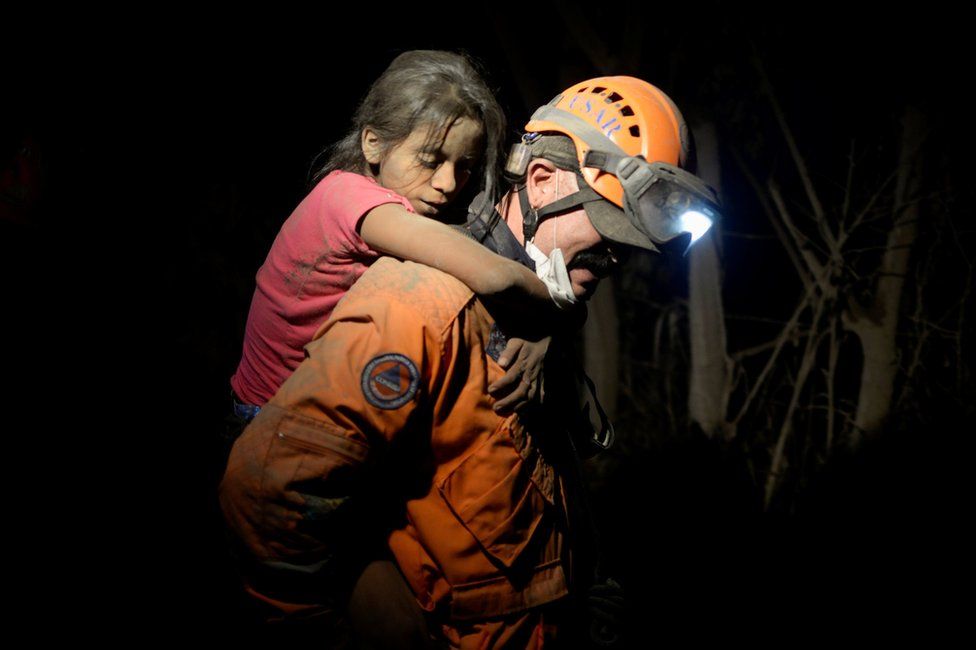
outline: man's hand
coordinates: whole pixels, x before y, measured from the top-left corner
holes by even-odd
[[[552,337],[546,337],[538,341],[531,341],[515,338],[509,339],[505,349],[498,359],[499,365],[507,370],[506,374],[488,387],[489,394],[497,400],[493,408],[499,414],[506,415],[516,411],[532,401],[542,402],[544,394],[542,367]]]

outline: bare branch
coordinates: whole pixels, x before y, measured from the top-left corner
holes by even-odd
[[[884,180],[877,190],[871,197],[866,204],[855,217],[853,222],[846,232],[854,232],[864,221],[873,208],[875,203],[883,196],[888,186],[897,176],[897,170],[895,170]],[[838,242],[842,245],[843,241]]]
[[[832,257],[832,252],[822,245],[819,241],[814,238],[807,236],[803,230],[795,225],[795,221],[791,220],[791,224],[798,235],[802,237],[804,245],[812,249],[828,258]],[[800,206],[796,205],[794,206],[811,220],[813,220],[813,216]],[[776,192],[779,193],[779,187],[771,177],[768,184],[772,187],[776,187]],[[780,201],[785,211],[786,204],[780,192]],[[786,214],[789,215],[788,211]]]
[[[904,384],[898,402],[901,403],[905,398],[909,390],[910,385],[915,373],[921,365],[922,353],[930,332],[929,330],[922,330],[920,337],[913,351],[911,362],[905,371]]]
[[[740,362],[747,358],[761,354],[767,350],[775,348],[779,342],[779,338],[778,338],[771,341],[735,352],[730,355],[735,362]]]
[[[731,354],[731,358],[736,362],[740,362],[747,358],[761,354],[766,351],[775,348],[779,342],[779,338],[778,338],[762,344],[741,350]],[[808,335],[809,331],[797,333],[798,337],[802,337]]]
[[[785,116],[773,90],[770,80],[754,43],[753,45],[753,63],[760,76],[762,88],[770,100],[774,114],[786,141],[812,207],[817,221],[826,242],[832,251],[838,250],[837,242],[827,227],[826,215],[812,183],[805,161],[801,155],[790,128],[786,121]]]
[[[907,273],[903,273],[889,272],[880,271],[876,273],[871,277],[884,278],[890,277],[893,278],[898,278],[903,280],[907,277]],[[906,248],[911,249],[911,244],[906,246],[895,246],[891,249]]]
[[[764,507],[768,508],[779,481],[782,472],[781,468],[786,441],[791,433],[793,416],[800,396],[814,365],[817,349],[825,333],[821,332],[811,332],[803,355],[800,368],[794,381],[792,395],[774,448],[772,461],[766,483]],[[814,323],[818,322],[823,312],[827,297],[821,295],[816,308]]]
[[[809,290],[812,280],[800,257],[791,237],[787,234],[780,222],[776,217],[776,213],[768,198],[766,193],[745,162],[738,150],[733,147],[732,151],[734,160],[753,188],[767,217],[795,268],[806,290]]]
[[[722,236],[725,237],[750,240],[775,240],[778,238],[774,235],[768,235],[745,233],[723,229]]]
[[[973,232],[971,231],[960,231],[950,217],[946,219],[947,226],[953,236],[952,236],[951,241],[953,241],[958,251],[968,268],[972,271],[973,264],[969,257],[968,253],[962,244],[963,239],[960,235],[964,232]]]
[[[890,250],[890,247],[886,245],[879,245],[877,246],[873,246],[858,248],[852,248],[846,249],[845,253],[859,253],[879,251]]]
[[[826,284],[826,278],[823,272],[823,266],[811,250],[811,242],[795,225],[786,207],[778,187],[771,178],[768,184],[769,191],[778,210],[780,217],[783,221],[807,267],[810,274],[813,278],[820,278],[820,288],[823,293],[828,293],[829,289]]]
[[[966,281],[960,302],[959,316],[957,328],[956,361],[956,375],[957,389],[962,395],[963,385],[963,374],[965,366],[964,362],[963,345],[963,332],[965,332],[965,315],[966,311],[962,306],[968,303],[972,291],[974,276],[974,268],[970,265],[969,272],[966,277]]]
[[[828,356],[828,365],[826,381],[827,385],[828,409],[827,416],[828,420],[826,446],[826,452],[829,457],[832,449],[835,432],[835,377],[840,345],[837,336],[837,331],[839,324],[835,315],[831,320],[830,325],[830,344]]]
[[[785,325],[790,321],[784,321],[777,319],[757,316],[753,316],[742,314],[726,314],[726,320],[733,320],[751,322],[768,324],[780,327]]]
[[[795,332],[800,317],[809,304],[815,292],[815,284],[812,284],[795,310],[790,320],[783,329],[775,344],[774,351],[736,416],[732,421],[733,425],[737,425],[742,419],[775,365],[780,353],[787,342],[795,336]]]
[[[848,158],[848,169],[843,202],[841,210],[841,224],[845,223],[849,212],[854,168],[855,166],[855,138],[851,138],[851,146]],[[840,244],[840,236],[838,243]]]

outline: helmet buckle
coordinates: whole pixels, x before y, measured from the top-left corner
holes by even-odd
[[[504,170],[505,175],[512,179],[517,179],[522,177],[526,172],[528,164],[531,158],[531,151],[529,147],[522,142],[518,142],[512,145]]]

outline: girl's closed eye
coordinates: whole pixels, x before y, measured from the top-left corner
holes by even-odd
[[[440,165],[441,161],[433,157],[429,156],[420,156],[418,159],[419,164],[425,168],[433,170],[437,169]]]

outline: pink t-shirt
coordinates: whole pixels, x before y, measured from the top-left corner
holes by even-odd
[[[261,405],[267,402],[304,359],[304,347],[329,316],[340,299],[380,254],[368,247],[359,235],[358,227],[363,216],[376,206],[387,203],[398,203],[411,212],[415,211],[406,198],[381,186],[371,179],[355,173],[335,171],[321,180],[284,223],[256,277],[256,287],[246,325],[242,359],[230,383],[238,397],[246,403]]]

